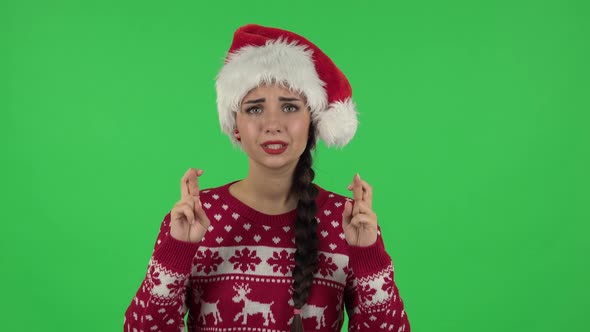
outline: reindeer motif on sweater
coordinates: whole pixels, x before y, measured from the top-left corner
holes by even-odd
[[[272,321],[272,323],[276,323],[275,319],[272,312],[271,307],[274,303],[274,301],[267,303],[263,303],[255,301],[250,300],[247,296],[251,291],[249,285],[245,284],[236,284],[233,288],[238,294],[232,298],[233,302],[237,303],[244,302],[243,310],[237,314],[234,319],[234,323],[236,321],[241,317],[243,318],[242,325],[246,325],[247,321],[248,315],[261,314],[264,319],[263,326],[269,326],[269,321]]]
[[[214,323],[216,326],[219,322],[223,322],[217,305],[219,304],[219,300],[213,303],[206,302],[201,299],[201,310],[198,318],[203,320],[203,324],[206,324],[206,316],[210,314],[212,314],[214,319]]]

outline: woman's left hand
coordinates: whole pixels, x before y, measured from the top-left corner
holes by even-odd
[[[372,208],[372,188],[366,181],[362,180],[358,174],[353,177],[353,182],[346,188],[353,191],[354,208],[352,202],[346,201],[344,209],[342,223],[345,236],[347,243],[352,246],[366,247],[374,244],[377,240],[378,230],[377,217]]]

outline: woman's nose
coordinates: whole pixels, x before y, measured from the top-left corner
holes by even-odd
[[[274,132],[281,132],[283,125],[283,120],[281,116],[283,114],[279,111],[271,111],[266,113],[265,122],[264,121],[265,128],[265,132],[271,133]]]

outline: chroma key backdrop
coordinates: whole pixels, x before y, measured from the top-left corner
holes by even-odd
[[[200,181],[202,188],[213,188],[246,176],[247,158],[219,129],[214,82],[236,28],[249,22],[287,29],[305,36],[325,51],[349,78],[359,113],[360,126],[352,142],[343,149],[329,149],[320,143],[314,156],[317,185],[348,197],[347,187],[356,171],[374,187],[374,207],[387,249],[395,265],[395,277],[413,330],[467,332],[506,331],[583,331],[587,327],[590,271],[590,206],[589,3],[581,0],[415,1],[291,1],[5,0],[0,3],[0,180],[2,227],[0,243],[0,331],[122,331],[124,314],[142,280],[163,218],[180,198],[179,180],[189,167],[205,169]],[[223,308],[211,308],[225,319]]]

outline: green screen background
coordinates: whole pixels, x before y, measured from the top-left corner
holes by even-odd
[[[589,4],[584,1],[389,1],[377,2],[301,1],[294,2],[190,1],[12,1],[0,3],[0,114],[2,211],[0,330],[87,331],[120,331],[125,310],[142,281],[160,223],[179,197],[179,179],[189,167],[203,168],[202,188],[221,185],[246,175],[246,157],[220,132],[216,110],[214,80],[237,27],[250,22],[298,31],[322,48],[350,78],[361,124],[353,141],[341,151],[318,147],[315,162],[318,185],[342,194],[356,171],[374,187],[374,206],[396,269],[396,279],[414,331],[580,331],[587,325],[589,288],[590,159],[589,154]]]

